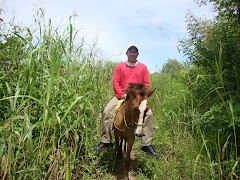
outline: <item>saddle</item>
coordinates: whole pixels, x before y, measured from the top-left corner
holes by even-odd
[[[124,103],[125,99],[122,99],[118,100],[118,101],[114,110],[113,115],[112,121],[111,124],[111,129],[113,129],[114,120],[116,116],[118,111],[123,103]]]

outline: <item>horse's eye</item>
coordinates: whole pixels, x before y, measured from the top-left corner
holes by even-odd
[[[135,112],[136,108],[137,107],[132,107],[132,111],[133,109]]]

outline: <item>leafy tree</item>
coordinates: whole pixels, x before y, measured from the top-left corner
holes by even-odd
[[[161,72],[164,73],[170,73],[180,70],[182,66],[180,62],[175,59],[168,59],[167,61],[163,66]]]
[[[199,75],[195,68],[189,71],[189,77],[195,77],[196,81],[191,82],[191,91],[193,92],[195,101],[199,102],[198,109],[202,115],[202,117],[200,125],[207,139],[215,139],[215,143],[219,145],[220,149],[224,149],[223,154],[226,143],[230,143],[234,144],[235,149],[229,147],[225,150],[232,153],[226,153],[226,162],[229,162],[229,158],[234,160],[231,162],[236,162],[239,158],[240,149],[239,142],[240,133],[239,120],[240,72],[240,20],[239,16],[240,4],[240,0],[194,0],[201,5],[209,2],[213,2],[213,7],[217,13],[215,20],[208,20],[196,17],[191,14],[187,14],[187,28],[190,38],[181,40],[180,43],[184,55],[187,56],[192,63],[197,66],[197,70],[202,69],[204,70]],[[224,158],[221,159],[224,169],[230,168],[232,173],[234,172],[233,163],[232,165],[224,167]],[[210,147],[214,158],[217,156],[217,152],[213,153],[215,147]],[[231,173],[224,170],[226,175]],[[239,175],[238,169],[235,173]]]
[[[218,75],[217,79],[218,78],[222,79],[221,81],[226,83],[220,85],[223,86],[230,91],[238,92],[240,85],[239,86],[240,68],[240,40],[240,23],[234,15],[236,14],[238,6],[236,4],[234,13],[233,11],[226,13],[227,9],[233,9],[233,6],[230,6],[229,3],[225,3],[225,8],[223,8],[223,3],[219,1],[215,1],[215,9],[219,8],[219,16],[213,21],[203,19],[195,17],[191,14],[188,14],[187,19],[188,24],[187,27],[190,39],[184,39],[180,41],[183,53],[194,63],[199,66],[203,66],[207,70],[209,74],[214,76]],[[226,16],[222,16],[224,12]]]
[[[212,2],[214,6],[215,11],[218,12],[218,16],[220,16],[225,17],[229,19],[230,18],[235,18],[239,20],[240,22],[240,0],[193,0],[198,4],[200,5],[205,4],[206,6],[207,2]]]

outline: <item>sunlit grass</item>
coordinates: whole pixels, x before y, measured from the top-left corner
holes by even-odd
[[[116,170],[114,149],[109,149],[99,154],[92,149],[100,142],[101,113],[108,102],[113,96],[112,77],[116,63],[108,61],[97,52],[94,45],[88,45],[84,38],[79,34],[79,30],[74,29],[71,23],[63,30],[53,29],[50,19],[47,25],[40,23],[36,30],[14,26],[12,32],[1,36],[5,43],[0,50],[1,66],[0,89],[0,113],[1,117],[0,124],[0,146],[1,171],[0,176],[4,179],[112,179]],[[137,161],[136,167],[130,172],[138,179],[217,179],[234,178],[238,172],[239,161],[238,148],[238,133],[239,111],[237,98],[224,88],[224,82],[222,76],[221,54],[213,66],[216,72],[216,77],[210,77],[195,67],[189,69],[183,66],[181,71],[167,74],[150,74],[151,86],[157,88],[156,92],[150,99],[150,103],[154,116],[154,124],[160,127],[155,130],[153,144],[160,157],[156,158],[150,157],[141,151],[141,139],[137,138],[133,148]]]
[[[104,86],[107,90],[111,84],[111,79],[107,79],[113,72],[114,63],[102,62],[102,59],[94,59],[95,55],[94,48],[88,45],[84,41],[84,37],[80,37],[70,24],[61,35],[54,29],[50,20],[47,26],[40,27],[41,31],[36,31],[33,35],[29,29],[26,33],[19,27],[17,33],[17,37],[10,33],[8,39],[11,40],[14,36],[15,40],[8,46],[17,46],[22,49],[21,56],[15,56],[6,48],[1,48],[1,54],[6,54],[13,59],[21,58],[17,68],[14,63],[2,66],[1,73],[6,73],[9,75],[1,77],[1,114],[4,115],[1,120],[1,156],[2,161],[1,166],[1,176],[8,179],[17,178],[38,179],[61,178],[70,179],[76,173],[80,177],[85,173],[81,171],[81,167],[87,167],[91,166],[91,156],[88,155],[92,147],[92,137],[99,131],[99,115],[104,107],[105,91],[100,87]],[[39,42],[32,42],[26,38],[31,34],[34,40]],[[24,41],[24,46],[21,41]]]

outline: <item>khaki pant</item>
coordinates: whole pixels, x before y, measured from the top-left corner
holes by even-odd
[[[113,115],[114,110],[116,106],[117,101],[118,101],[117,97],[114,97],[107,105],[105,108],[103,112],[103,121],[101,133],[101,142],[105,143],[109,143],[112,141],[111,128],[113,126],[111,126]],[[149,109],[146,114],[144,121],[143,131],[144,131],[145,136],[142,137],[142,144],[143,146],[147,146],[152,144],[153,136],[153,115],[151,109]]]

